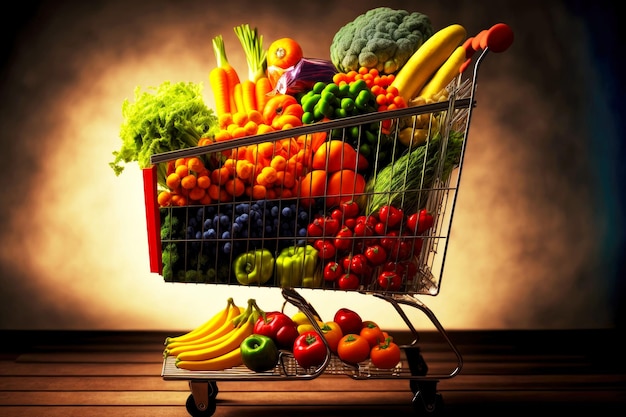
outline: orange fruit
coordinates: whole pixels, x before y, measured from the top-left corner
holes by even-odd
[[[298,63],[303,57],[303,51],[301,46],[298,42],[291,38],[285,37],[274,41],[269,47],[267,53],[267,63],[268,67],[275,66],[284,69],[286,69]]]

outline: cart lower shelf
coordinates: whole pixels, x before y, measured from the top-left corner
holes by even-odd
[[[279,363],[273,370],[265,372],[255,372],[243,365],[219,371],[193,371],[176,368],[176,357],[168,357],[163,361],[162,376],[164,380],[192,380],[196,379],[211,380],[221,380],[280,379],[312,379],[318,376],[318,373],[312,373],[297,365],[293,356],[286,354],[281,356]],[[354,379],[395,378],[411,377],[410,369],[405,361],[400,361],[396,367],[389,369],[381,369],[373,366],[369,360],[354,366],[342,361],[333,354],[323,372],[328,375],[344,375]]]

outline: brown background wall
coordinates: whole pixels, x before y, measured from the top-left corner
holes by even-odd
[[[516,35],[515,43],[507,53],[490,55],[479,72],[478,105],[472,122],[462,189],[457,209],[441,293],[425,300],[446,327],[463,329],[612,327],[619,324],[620,274],[623,233],[620,131],[617,78],[612,78],[611,66],[616,55],[616,12],[595,2],[587,7],[578,2],[506,1],[501,2],[313,1],[289,3],[234,0],[223,2],[154,0],[149,2],[109,1],[92,2],[66,1],[26,2],[23,14],[3,14],[3,26],[15,28],[15,37],[3,40],[6,50],[0,88],[1,197],[0,212],[0,329],[160,329],[187,328],[199,322],[231,295],[242,304],[250,296],[262,301],[267,309],[279,307],[280,297],[275,291],[163,283],[159,276],[149,274],[141,177],[133,165],[117,178],[107,165],[120,144],[121,102],[132,97],[135,86],[155,86],[166,80],[203,82],[207,104],[213,105],[206,75],[215,63],[210,39],[223,33],[229,59],[242,75],[246,70],[245,59],[232,27],[245,22],[257,27],[267,43],[284,35],[298,39],[308,57],[328,58],[330,41],[338,28],[366,10],[382,5],[427,13],[436,29],[458,22],[472,35],[501,21],[510,24]],[[314,292],[305,294],[324,316],[345,305],[392,327],[397,324],[381,303],[364,296]]]

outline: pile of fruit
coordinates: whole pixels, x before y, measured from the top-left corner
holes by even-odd
[[[363,320],[358,313],[346,308],[339,308],[331,321],[324,321],[315,316],[316,324],[312,323],[304,312],[299,311],[291,317],[280,311],[264,312],[253,299],[248,300],[248,307],[238,307],[231,297],[225,307],[200,326],[182,335],[167,338],[165,342],[164,358],[175,358],[175,364],[177,368],[195,371],[220,371],[242,365],[255,372],[275,371],[281,354],[290,356],[304,371],[313,371],[324,365],[331,355],[350,365],[369,362],[371,366],[381,369],[391,369],[400,365],[401,351],[391,336],[371,320]]]

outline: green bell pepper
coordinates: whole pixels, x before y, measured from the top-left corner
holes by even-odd
[[[265,284],[273,275],[275,261],[271,252],[266,249],[258,249],[247,252],[240,255],[236,258],[233,264],[233,269],[237,280],[241,285],[260,284]]]
[[[277,365],[279,357],[279,351],[274,341],[268,336],[256,334],[252,334],[244,339],[240,346],[241,350],[241,356],[243,364],[248,368],[256,372],[263,372],[271,370]]]
[[[319,252],[311,245],[304,246],[293,246],[283,249],[276,259],[276,275],[277,281],[281,287],[286,288],[300,287],[315,288],[320,287],[322,282],[322,277],[319,259]]]

